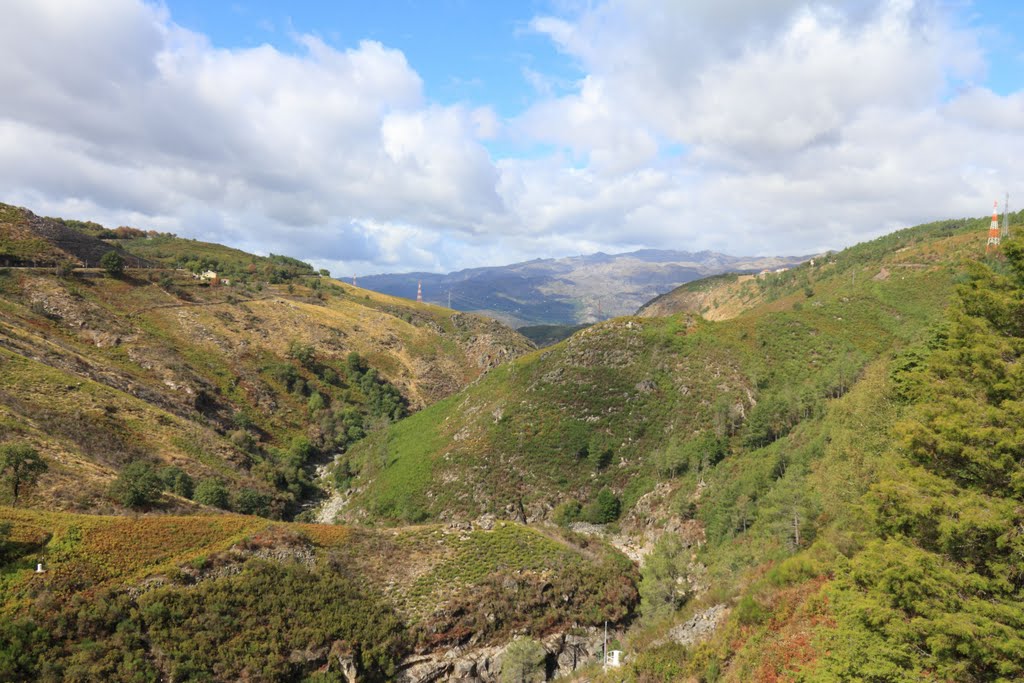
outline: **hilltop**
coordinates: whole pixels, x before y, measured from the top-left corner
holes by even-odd
[[[694,253],[682,251],[646,249],[622,254],[599,253],[556,259],[540,259],[503,266],[467,269],[442,275],[431,273],[384,274],[358,277],[361,286],[393,295],[411,297],[415,295],[418,283],[422,281],[425,301],[447,306],[450,292],[452,308],[488,315],[516,327],[540,325],[578,325],[630,314],[646,301],[683,283],[726,271],[751,272],[788,267],[804,261],[809,257],[738,257],[707,251]]]

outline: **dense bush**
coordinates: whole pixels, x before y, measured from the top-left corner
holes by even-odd
[[[595,498],[584,507],[580,515],[582,520],[590,523],[599,524],[603,524],[612,522],[618,519],[621,511],[621,504],[619,499],[607,488],[603,488],[598,493]]]
[[[118,251],[107,251],[100,259],[100,265],[110,276],[119,277],[125,272],[125,259]]]
[[[189,475],[179,468],[175,466],[170,466],[162,469],[159,473],[164,489],[182,497],[191,499],[194,492],[194,484],[192,479]]]
[[[199,503],[223,509],[229,508],[229,493],[227,488],[221,480],[213,478],[208,478],[200,481],[195,489],[194,496],[194,500]]]
[[[134,461],[123,468],[110,488],[110,496],[119,503],[127,507],[138,508],[151,506],[158,501],[165,485],[159,473],[153,464],[145,461]]]

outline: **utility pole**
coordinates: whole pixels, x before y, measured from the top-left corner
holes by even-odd
[[[1005,195],[1004,205],[1003,224],[1001,234],[1002,238],[1009,238],[1008,207],[1008,191]]]
[[[602,658],[602,669],[605,670],[607,669],[607,620],[605,620],[604,625],[603,653]]]

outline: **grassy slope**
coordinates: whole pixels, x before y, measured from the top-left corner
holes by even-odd
[[[696,433],[714,430],[725,419],[751,418],[771,404],[813,412],[825,397],[843,393],[864,364],[916,339],[941,313],[951,292],[959,258],[976,248],[976,224],[926,225],[855,247],[813,266],[805,265],[762,281],[747,313],[723,322],[707,322],[686,314],[663,318],[618,319],[591,327],[562,343],[507,364],[462,393],[428,409],[357,447],[352,454],[352,466],[359,472],[349,510],[351,516],[403,521],[515,511],[521,503],[529,517],[546,517],[554,505],[573,497],[585,502],[607,485],[628,505],[657,481],[657,462],[669,442],[684,443]],[[752,420],[731,439],[732,450],[744,448]]]

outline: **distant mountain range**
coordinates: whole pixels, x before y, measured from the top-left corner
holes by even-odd
[[[791,266],[806,260],[809,256],[740,257],[707,251],[693,253],[684,251],[646,249],[622,254],[599,253],[556,259],[540,259],[503,266],[467,269],[445,274],[419,272],[396,274],[380,274],[358,278],[358,286],[396,296],[415,298],[418,283],[422,282],[424,301],[460,310],[484,314],[516,327],[541,324],[564,325],[587,323],[633,313],[651,299],[685,283],[711,275],[727,272],[754,272]]]

